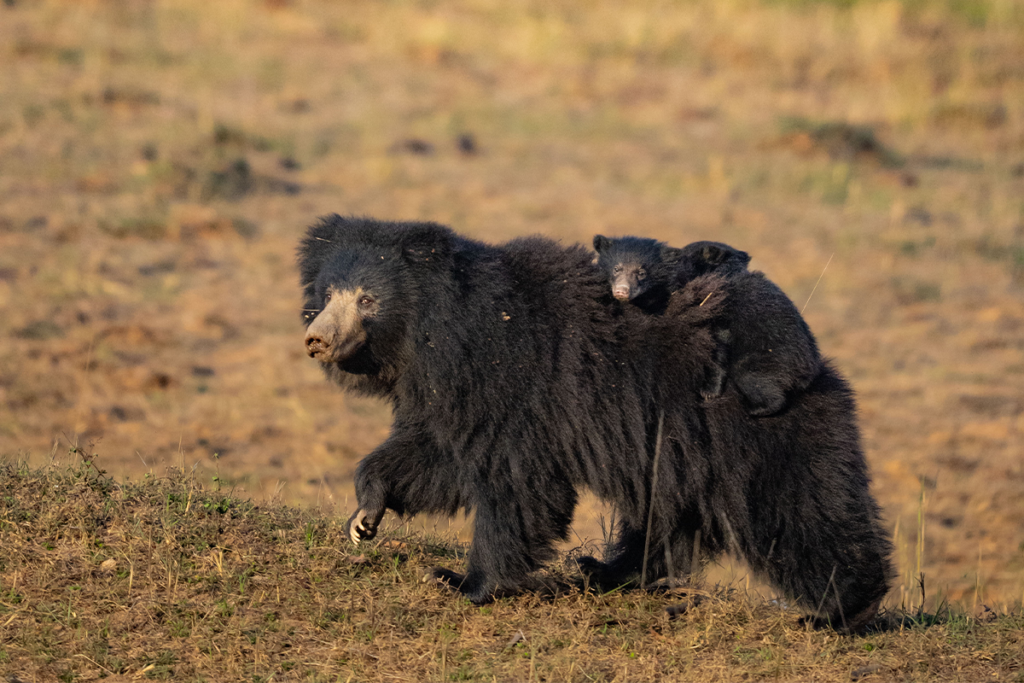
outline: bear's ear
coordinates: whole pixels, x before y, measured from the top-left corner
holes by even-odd
[[[596,252],[600,254],[604,253],[611,245],[611,240],[603,235],[596,235],[593,239],[593,246]]]
[[[337,247],[337,230],[349,220],[335,214],[321,217],[318,223],[309,227],[304,238],[300,243],[297,253],[302,286],[307,287],[315,281],[321,270]]]
[[[453,239],[454,235],[450,229],[434,223],[417,223],[406,225],[399,241],[402,256],[411,263],[437,263],[443,260],[447,260],[453,250]]]
[[[750,255],[746,252],[739,250],[735,250],[734,257],[745,269],[749,263],[751,259]]]
[[[661,261],[666,264],[677,264],[683,257],[683,250],[681,249],[668,246],[662,246],[660,252]]]

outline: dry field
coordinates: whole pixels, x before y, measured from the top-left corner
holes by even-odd
[[[502,599],[482,609],[418,581],[428,566],[459,567],[465,550],[448,535],[410,533],[400,528],[353,554],[346,542],[345,517],[231,497],[223,486],[203,488],[196,478],[179,472],[120,485],[81,463],[38,470],[0,465],[0,679],[6,683],[162,680],[215,683],[442,681],[739,681],[766,679],[793,681],[1013,681],[1024,681],[1024,614],[989,611],[974,616],[958,608],[887,610],[867,635],[852,637],[802,627],[797,613],[731,586],[703,584],[664,594],[615,591],[600,595],[579,584],[571,556],[546,571],[552,591]]]
[[[889,605],[917,609],[923,573],[928,611],[950,600],[970,616],[1012,610],[1024,600],[1024,6],[1015,0],[853,0],[437,1],[189,0],[6,0],[0,4],[0,456],[38,468],[78,445],[119,482],[182,467],[237,499],[275,500],[344,515],[353,504],[351,475],[358,459],[387,435],[388,407],[333,391],[303,352],[294,250],[305,225],[327,212],[440,221],[477,238],[495,241],[531,233],[584,242],[596,233],[652,235],[675,245],[710,238],[739,246],[798,303],[827,355],[833,356],[858,391],[865,442],[877,493],[896,535],[901,582]],[[584,540],[599,539],[600,506],[583,507],[574,531]],[[726,564],[713,577],[746,588],[744,568]],[[13,580],[0,567],[0,593]]]

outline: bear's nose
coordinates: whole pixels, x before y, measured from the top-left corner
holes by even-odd
[[[616,299],[623,300],[627,300],[629,297],[629,286],[619,285],[614,287],[613,288],[613,295]]]
[[[326,353],[330,347],[330,340],[325,339],[322,335],[310,332],[305,336],[305,343],[307,354],[311,357],[316,357],[317,355]]]

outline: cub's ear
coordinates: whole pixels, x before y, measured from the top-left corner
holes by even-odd
[[[681,249],[668,246],[662,246],[660,252],[661,261],[666,264],[674,264],[679,262],[683,257],[683,250]]]
[[[596,252],[600,254],[604,253],[611,245],[611,240],[603,235],[596,235],[593,239],[593,246]]]
[[[705,244],[701,252],[701,256],[703,261],[708,264],[717,265],[723,262],[725,259],[726,253],[720,248],[713,244]]]
[[[743,253],[728,246],[720,243],[709,242],[703,245],[701,252],[702,259],[707,264],[716,266],[724,263],[732,259],[739,260],[735,257]]]
[[[728,264],[745,268],[752,258],[745,252],[721,243],[710,242],[703,245],[702,254],[704,261],[710,265],[718,266],[724,264]]]

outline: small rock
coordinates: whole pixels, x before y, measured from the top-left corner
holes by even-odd
[[[687,604],[668,605],[664,608],[666,613],[670,619],[674,619],[684,615],[688,608]]]
[[[870,664],[856,669],[851,672],[850,677],[852,681],[857,681],[876,673],[881,670],[881,666],[877,664]]]
[[[57,324],[47,318],[30,323],[24,327],[14,331],[14,336],[23,339],[42,341],[56,338],[60,338],[64,336],[64,332]]]
[[[466,133],[457,137],[457,145],[460,152],[465,155],[472,155],[478,153],[478,146],[475,138],[472,134]]]
[[[525,636],[521,630],[516,632],[513,636],[505,645],[505,650],[513,647],[520,642],[525,640]]]
[[[428,156],[434,154],[434,147],[430,142],[416,138],[410,138],[398,142],[393,145],[391,149],[392,152],[400,153],[403,152],[418,155]]]

